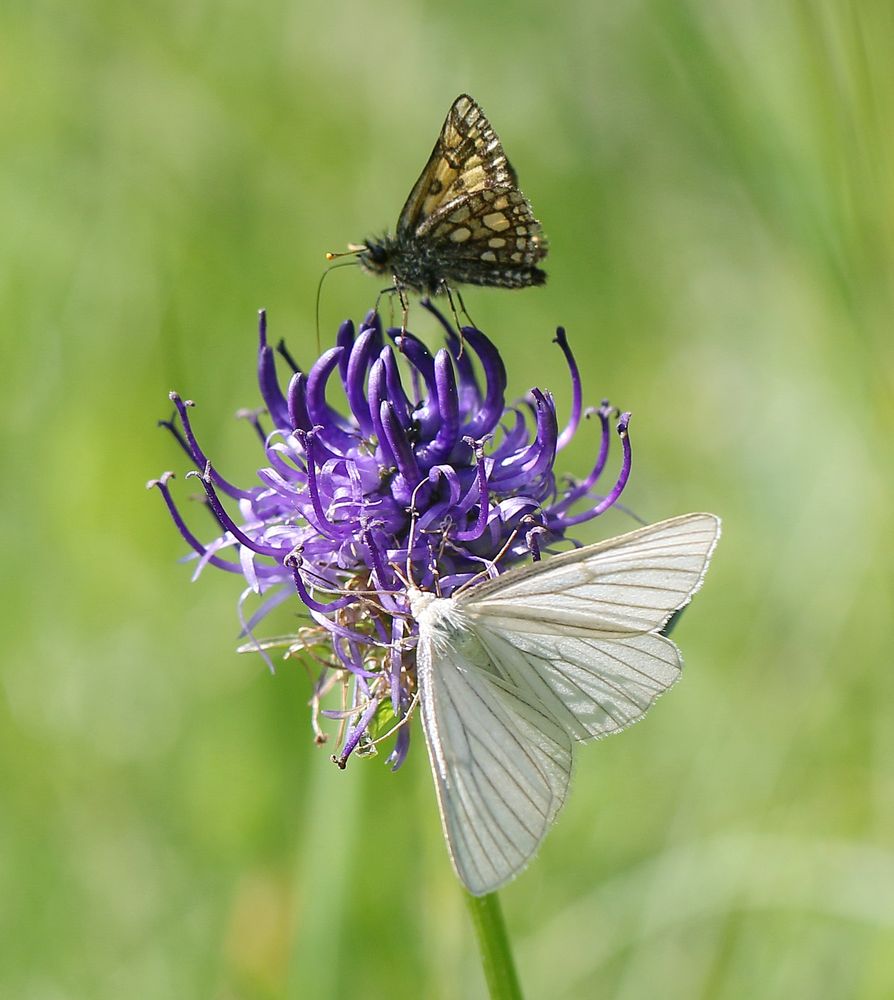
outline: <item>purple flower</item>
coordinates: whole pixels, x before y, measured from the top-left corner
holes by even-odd
[[[595,412],[600,424],[598,455],[587,478],[558,487],[554,470],[555,456],[576,434],[583,415],[580,373],[561,327],[555,338],[569,365],[573,394],[570,418],[560,431],[553,396],[536,388],[520,403],[505,405],[506,373],[500,353],[481,331],[465,326],[461,337],[432,305],[425,304],[443,326],[446,344],[433,355],[414,335],[393,328],[384,335],[378,315],[370,312],[357,332],[349,320],[341,325],[334,344],[305,373],[280,343],[277,350],[293,373],[284,389],[276,370],[276,353],[267,341],[265,313],[261,312],[258,375],[261,394],[272,429],[266,430],[258,413],[247,414],[262,440],[265,458],[256,485],[240,489],[215,470],[194,434],[188,410],[194,405],[172,392],[177,418],[164,422],[188,456],[223,534],[204,543],[188,527],[170,493],[171,472],[148,485],[158,488],[179,531],[194,551],[199,573],[207,564],[243,576],[247,584],[239,609],[249,648],[270,648],[252,637],[257,622],[284,600],[297,598],[305,607],[308,625],[284,642],[290,653],[310,652],[322,666],[313,697],[313,724],[319,743],[325,739],[317,716],[340,719],[338,765],[343,766],[354,750],[370,752],[389,729],[398,732],[389,762],[400,767],[409,746],[407,719],[416,695],[413,626],[405,593],[409,584],[447,596],[459,586],[502,571],[566,539],[567,530],[604,512],[617,501],[628,479],[631,462],[627,413],[618,415],[605,401]],[[607,492],[596,490],[610,452],[611,422],[616,416],[623,452],[620,471]],[[322,711],[321,700],[336,686],[343,688],[343,709]],[[252,593],[262,598],[256,613],[246,621],[241,608]],[[347,405],[340,410],[329,402],[337,386]]]

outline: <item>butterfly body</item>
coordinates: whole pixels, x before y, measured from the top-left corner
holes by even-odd
[[[451,285],[468,284],[515,288],[545,283],[546,273],[536,265],[547,255],[547,242],[528,202],[517,186],[517,178],[499,140],[476,101],[463,94],[453,104],[427,164],[411,192],[400,215],[395,234],[367,240],[358,248],[360,265],[370,273],[391,278],[399,295],[406,289],[432,295],[447,291]]]
[[[416,665],[423,726],[445,835],[453,865],[468,890],[477,896],[492,892],[517,875],[533,857],[565,801],[577,744],[620,731],[638,720],[680,676],[682,661],[678,648],[662,631],[699,588],[720,532],[719,520],[711,514],[689,514],[508,572],[444,599],[411,587],[407,595],[418,630]]]
[[[361,265],[367,272],[393,280],[396,289],[408,289],[422,294],[433,295],[443,294],[449,286],[463,284],[509,288],[519,288],[546,283],[546,273],[538,267],[524,263],[525,257],[523,251],[519,251],[519,261],[511,261],[498,264],[494,261],[459,257],[455,251],[455,246],[445,241],[432,242],[420,241],[410,238],[386,234],[382,237],[365,241],[365,250],[358,255]]]

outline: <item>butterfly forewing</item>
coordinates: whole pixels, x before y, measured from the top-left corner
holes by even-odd
[[[419,230],[431,216],[456,199],[487,187],[497,186],[515,188],[517,184],[515,172],[507,160],[503,147],[479,105],[469,95],[460,95],[449,111],[441,132],[426,166],[416,183],[401,212],[397,228],[398,236],[420,235]]]

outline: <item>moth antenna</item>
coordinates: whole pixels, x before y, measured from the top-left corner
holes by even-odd
[[[416,507],[416,502],[417,496],[421,488],[429,483],[429,479],[425,478],[415,487],[412,493],[410,506],[408,509],[411,519],[407,548],[406,569],[407,585],[415,588],[416,586],[413,580],[412,567],[412,554],[415,543],[415,539],[417,524],[419,513]]]
[[[520,527],[516,527],[505,542],[503,546],[492,560],[487,560],[487,568],[480,571],[454,591],[452,596],[456,596],[476,584],[481,577],[488,578],[491,572],[497,565],[515,541],[519,534],[521,529]]]
[[[418,513],[415,509],[415,507],[411,507],[410,512],[411,521],[408,539],[406,563],[406,571],[407,585],[411,587],[415,588],[412,571],[412,553],[415,542],[415,537],[418,518]]]

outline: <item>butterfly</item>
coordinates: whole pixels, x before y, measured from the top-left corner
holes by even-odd
[[[432,295],[450,290],[450,285],[463,283],[514,288],[545,283],[546,273],[536,266],[547,254],[547,243],[529,202],[518,188],[517,175],[506,157],[501,143],[479,105],[469,95],[460,95],[453,104],[429,159],[400,213],[395,233],[350,246],[350,252],[357,253],[361,266],[371,274],[391,277],[406,314],[406,289]]]
[[[423,725],[448,850],[458,877],[474,896],[494,892],[522,870],[535,853],[566,799],[576,745],[622,730],[639,719],[680,676],[682,661],[678,647],[661,632],[700,587],[721,530],[718,517],[697,512],[668,520],[504,574],[444,599],[411,587],[407,596],[418,627],[417,678]]]

